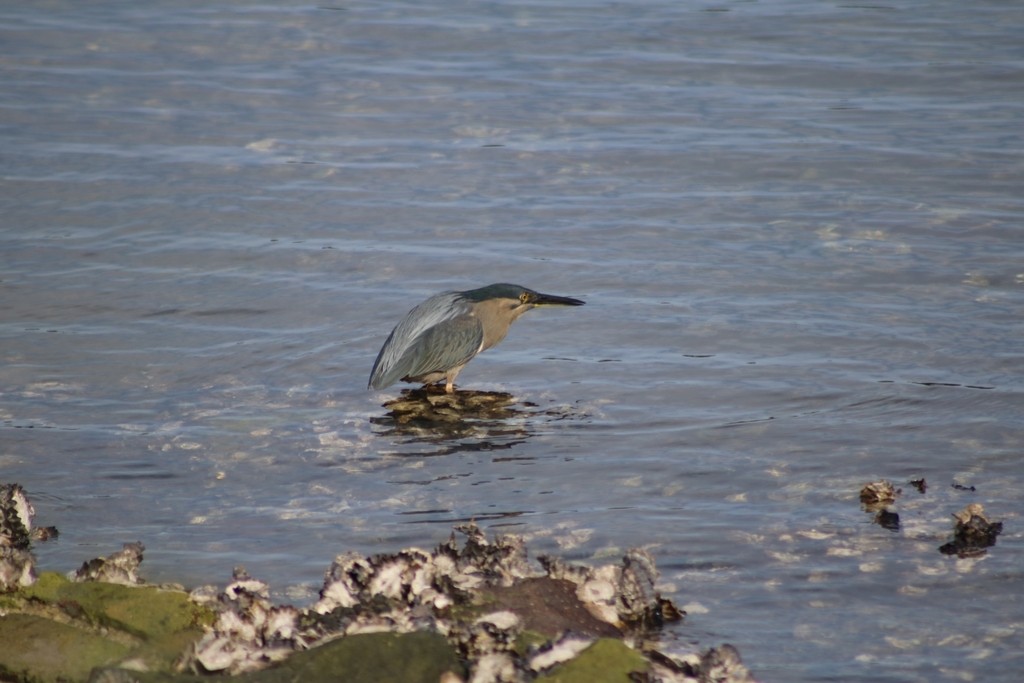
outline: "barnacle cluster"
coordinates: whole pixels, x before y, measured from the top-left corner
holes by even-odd
[[[431,631],[444,635],[466,665],[468,680],[478,683],[520,683],[574,658],[603,638],[615,638],[635,646],[665,622],[682,618],[682,612],[656,591],[657,571],[652,556],[641,548],[628,551],[620,564],[593,568],[568,564],[557,558],[540,557],[541,571],[530,567],[522,538],[501,534],[491,541],[475,523],[455,527],[465,540],[460,543],[454,534],[431,552],[415,548],[367,557],[351,552],[337,556],[327,572],[317,601],[306,609],[270,604],[268,586],[237,568],[232,582],[221,593],[205,588],[193,592],[194,599],[219,606],[217,621],[191,649],[182,666],[194,672],[240,673],[260,669],[300,651],[334,639],[365,633]],[[699,677],[705,665],[732,672],[716,681],[752,681],[733,649],[726,647],[685,658],[658,653],[645,654],[648,681],[689,681]],[[561,619],[553,619],[544,608],[554,604]],[[457,671],[448,680],[463,680]]]

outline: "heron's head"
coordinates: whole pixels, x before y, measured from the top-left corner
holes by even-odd
[[[486,304],[488,308],[500,311],[502,316],[514,320],[530,309],[541,306],[578,306],[586,303],[578,299],[541,293],[515,284],[497,283],[480,288],[463,292],[462,297],[475,304]]]
[[[583,300],[540,293],[518,285],[498,283],[477,289],[461,292],[460,296],[471,304],[474,314],[481,322],[483,329],[483,339],[481,350],[490,348],[502,340],[513,322],[526,312],[538,306],[575,306],[584,305]]]

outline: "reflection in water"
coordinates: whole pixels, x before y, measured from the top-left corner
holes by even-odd
[[[418,453],[414,455],[444,455],[458,452],[509,449],[523,442],[534,433],[531,417],[542,415],[552,416],[552,411],[531,410],[538,406],[530,402],[517,403],[513,395],[508,393],[465,390],[447,394],[440,385],[416,389],[404,389],[400,396],[383,404],[388,411],[386,416],[370,418],[371,423],[385,428],[378,432],[381,436],[396,437],[403,443],[421,443],[436,446],[428,453]],[[558,418],[565,417],[560,411],[553,411]]]
[[[376,449],[377,457],[389,461],[396,455],[408,466],[389,471],[386,484],[402,487],[391,494],[392,500],[401,502],[398,514],[406,516],[405,523],[450,525],[458,522],[483,521],[502,526],[517,526],[524,523],[516,518],[536,513],[534,506],[519,496],[508,496],[506,487],[532,489],[532,484],[511,484],[519,478],[518,465],[542,466],[535,447],[523,446],[528,439],[544,434],[555,421],[589,419],[587,412],[562,404],[543,407],[505,392],[457,391],[448,395],[440,385],[416,389],[405,389],[399,396],[384,403],[386,414],[370,418],[375,434],[390,441],[390,448]],[[477,486],[502,488],[502,493],[481,501],[478,493],[469,493]],[[450,459],[433,457],[456,455]]]

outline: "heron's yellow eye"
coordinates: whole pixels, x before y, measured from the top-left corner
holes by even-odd
[[[523,292],[520,296],[519,299],[520,303],[525,304],[529,302],[529,295],[527,292]]]

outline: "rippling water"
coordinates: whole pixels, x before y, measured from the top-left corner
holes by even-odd
[[[643,543],[655,552],[667,592],[691,614],[665,637],[678,648],[733,642],[765,681],[1017,681],[1024,641],[1022,313],[1024,309],[1024,87],[1020,13],[1012,3],[578,2],[351,3],[346,5],[66,2],[23,4],[0,9],[0,147],[3,151],[0,244],[0,479],[22,482],[35,500],[40,523],[59,526],[61,540],[37,548],[42,568],[65,571],[134,539],[145,542],[148,579],[224,583],[237,562],[276,587],[282,600],[308,600],[336,552],[435,544],[457,519],[527,536],[532,550],[597,562]],[[585,308],[534,311],[459,376],[463,387],[514,393],[516,414],[449,432],[396,430],[380,405],[400,390],[365,391],[370,365],[393,324],[415,303],[438,290],[471,288],[498,280],[587,300]],[[972,501],[1006,525],[997,545],[979,559],[941,556],[953,513]],[[903,486],[898,533],[877,526],[857,502],[860,485],[880,477]],[[921,476],[930,484],[923,495],[905,483]]]

